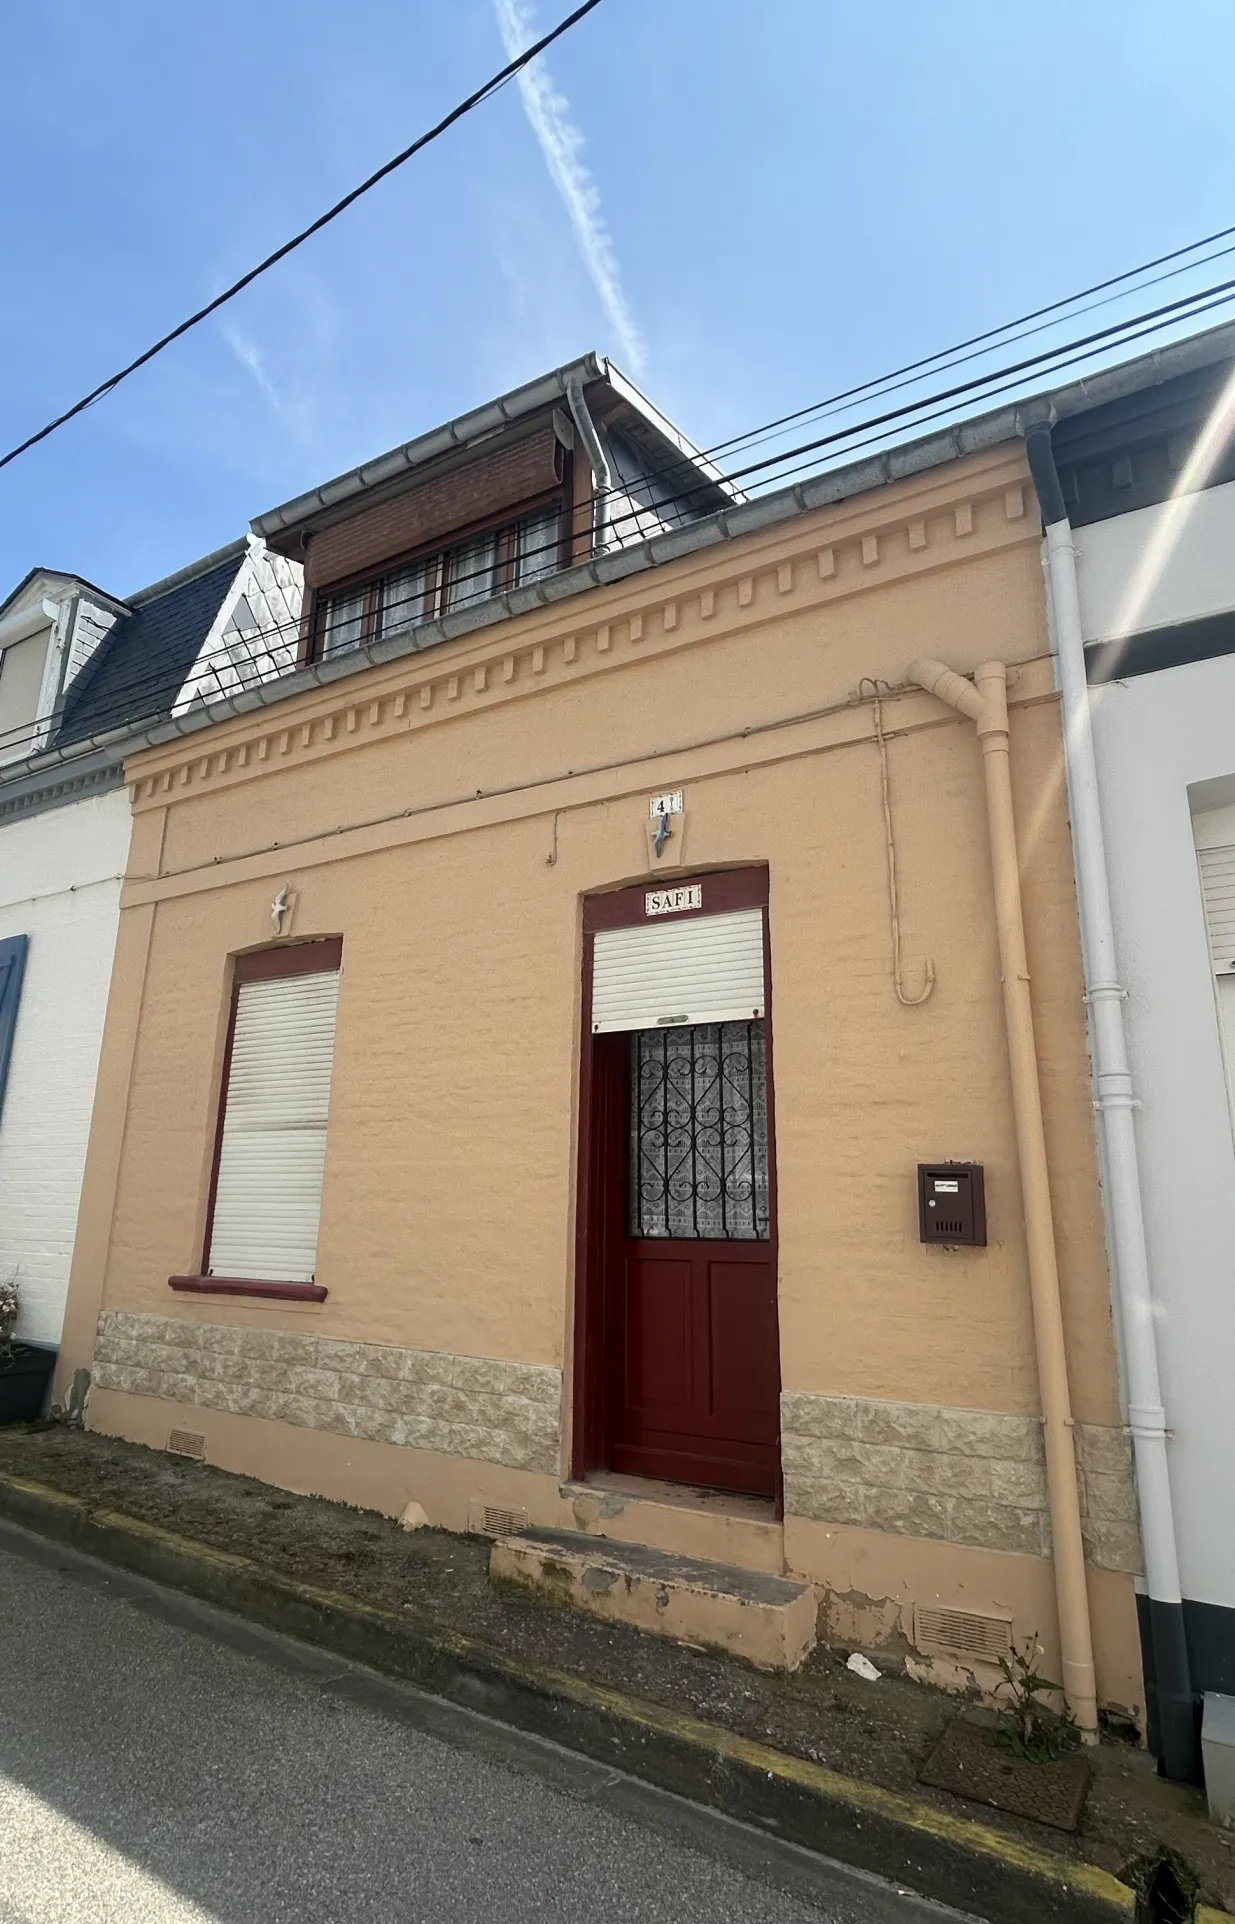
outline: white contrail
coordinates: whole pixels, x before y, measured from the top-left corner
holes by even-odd
[[[285,412],[283,401],[269,376],[260,350],[256,344],[229,323],[224,323],[221,330],[223,338],[231,351],[244,368],[248,371],[275,411],[281,415]]]
[[[525,112],[536,136],[551,177],[566,208],[584,264],[603,305],[622,352],[633,372],[641,372],[644,356],[641,335],[623,292],[614,246],[603,216],[599,193],[582,156],[584,137],[570,117],[569,102],[555,89],[541,58],[521,70],[517,77]],[[493,0],[496,19],[508,57],[512,60],[537,38],[527,0]]]
[[[230,323],[225,323],[221,329],[223,339],[234,356],[250,375],[268,402],[275,416],[302,441],[310,440],[308,406],[306,400],[281,392],[269,374],[263,354],[257,343]]]

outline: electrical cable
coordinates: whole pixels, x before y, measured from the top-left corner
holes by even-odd
[[[299,636],[299,622],[278,625],[248,636],[232,632],[209,657],[199,657],[193,666],[193,678],[200,684],[213,673],[218,693],[211,699],[221,699],[293,668]],[[111,691],[111,701],[116,704],[117,728],[133,718],[134,699],[144,692],[166,687],[166,670],[156,670],[150,675],[131,679]],[[639,506],[628,515],[615,517],[615,525],[623,520],[642,520],[656,511]],[[1172,316],[1139,330],[1142,336],[1170,325]],[[1069,356],[1074,360],[1090,358],[1102,349],[1090,346]],[[851,446],[835,451],[834,459],[850,459],[855,449]],[[87,752],[97,741],[97,735],[84,741],[81,753]],[[1226,295],[1209,305],[1226,305],[1234,296]],[[818,462],[805,462],[803,467],[819,473]],[[947,406],[926,421],[955,411]],[[870,443],[887,438],[878,433],[867,438]],[[227,686],[217,671],[226,668]],[[859,423],[845,435],[858,432],[863,424]],[[1068,344],[1052,352],[1064,354]],[[777,475],[776,482],[783,485],[785,476]],[[933,397],[926,397],[920,405],[927,406]],[[485,595],[493,591],[486,582]],[[1011,380],[1005,387],[1020,385]],[[998,369],[987,378],[996,379]]]
[[[1235,300],[1235,280],[1229,280],[1099,330],[1004,367],[993,369],[951,388],[931,394],[748,465],[729,479],[774,468],[765,485],[783,487],[796,471],[820,472],[819,459],[800,460],[798,469],[786,469],[789,463],[829,448],[828,461],[849,460],[858,450],[887,439],[888,424],[915,415],[918,428],[954,412],[957,399],[983,389],[987,400],[1022,383],[1017,378],[1028,369],[1052,362],[1066,365],[1093,358],[1113,345],[1121,346]],[[245,635],[232,631],[208,657],[198,657],[190,672],[199,684],[218,667],[226,667],[230,688],[224,688],[216,672],[220,697],[294,667],[300,632],[300,619]],[[611,533],[633,524],[632,537],[637,540],[647,539],[649,519],[660,532],[666,511],[699,495],[699,470],[690,464],[691,484],[674,495],[654,497],[610,518]],[[165,687],[166,669],[157,668],[119,683],[109,691],[109,705],[116,706],[118,728],[131,719],[136,701]],[[681,456],[641,477],[636,487],[683,468]],[[46,724],[20,725],[0,739],[0,746],[22,733],[36,734]],[[455,588],[479,577],[453,576]],[[83,743],[83,754],[96,743],[97,736]],[[467,596],[460,596],[451,607],[466,605]],[[495,592],[486,578],[485,595]]]
[[[1235,252],[1235,243],[1143,282],[1136,287],[1084,304],[1068,316],[1069,321],[1137,295]],[[995,351],[992,347],[979,347],[967,353],[957,353],[946,359],[940,358],[931,368],[929,378],[934,378],[954,368],[985,357]],[[911,373],[900,379],[889,377],[868,386],[874,390],[871,398],[879,397],[917,385],[929,377],[921,373]],[[836,404],[822,401],[808,412],[817,420],[848,412],[857,405],[856,400],[841,398]],[[1024,328],[998,344],[1001,349],[1057,327],[1061,324],[1055,319]],[[774,441],[786,428],[759,428],[750,435],[737,438],[750,449]]]
[[[573,779],[611,773],[654,760],[670,759],[733,742],[744,742],[855,711],[854,701],[845,699],[708,735],[679,740],[663,748],[618,755],[551,774],[532,776],[488,789],[470,789],[326,828],[295,834],[292,840],[245,845],[224,857],[218,855],[154,874],[130,874],[124,879],[131,884],[171,881],[219,868],[224,862],[246,861],[276,852],[290,853],[308,842],[329,840],[404,820],[415,820],[479,801],[502,800]],[[851,740],[832,741],[799,751],[804,755],[838,753],[870,737],[858,735]],[[916,731],[947,726],[947,717],[937,716],[909,725]],[[596,805],[587,801],[556,805],[559,814]],[[897,733],[908,732],[902,724]]]
[[[584,0],[582,4],[443,117],[439,122],[375,171],[319,217],[112,376],[0,458],[1,470],[117,387],[123,381],[220,308],[342,214],[350,206],[509,82],[517,73],[600,4],[602,0]]]
[[[1184,318],[1183,309],[1204,312],[1223,302],[1207,298],[1216,295],[1231,297],[1235,278],[1201,289],[1145,313],[1128,317],[1074,341],[1064,342],[1014,363],[983,373],[943,391],[906,403],[900,407],[866,419],[745,466],[729,470],[723,479],[733,485],[749,476],[776,467],[805,454],[849,438],[873,426],[884,425],[913,414],[940,401],[956,398],[1065,355],[1082,359],[1075,351],[1094,343],[1106,343],[1147,321],[1155,321],[1160,316]],[[686,468],[689,460],[681,456],[677,465]],[[1139,334],[1129,334],[1129,338],[1140,338]],[[1205,308],[1194,305],[1206,301]],[[1162,325],[1172,324],[1169,317]]]
[[[996,341],[1000,335],[1016,333],[1015,338],[1024,338],[1019,331],[1046,315],[1053,314],[1162,266],[1230,238],[1235,232],[1232,225],[1039,308],[1000,326],[983,332],[873,379],[791,412],[748,432],[699,451],[706,459],[729,452],[753,436],[768,435],[782,427],[875,389],[883,390],[890,384],[983,343]],[[1222,248],[1201,262],[1189,262],[1144,285],[1149,286],[1189,271],[1231,252],[1231,248]],[[1092,302],[1083,312],[1108,302]],[[1144,290],[1128,288],[1125,294],[1130,295]]]
[[[938,395],[924,397],[910,409],[899,409],[888,415],[874,417],[839,433],[801,445],[776,458],[776,465],[840,440],[850,442],[851,436],[870,426],[877,426],[899,417],[906,412],[916,412],[939,400],[947,401],[974,384],[965,384],[964,388],[955,388]],[[1231,281],[1217,297],[1191,309],[1185,317],[1172,312],[1165,318],[1126,334],[1116,345],[1122,347],[1173,326],[1180,317],[1189,319],[1235,303],[1235,281]],[[1070,351],[1075,344],[1065,343],[1049,357],[1034,357],[1034,361],[1059,355],[1067,356],[1060,363],[1060,368],[1091,359],[1104,351],[1104,344],[1077,352]],[[879,432],[836,450],[830,460],[849,461],[856,450],[885,444],[889,436]],[[798,467],[770,477],[768,485],[773,488],[783,486],[794,474],[816,474],[829,471],[827,465],[812,461],[800,462]],[[953,406],[945,406],[923,415],[913,425],[915,429],[933,422],[946,420],[957,412]],[[1022,387],[1023,383],[1017,379],[1004,380],[981,397],[984,402]],[[994,370],[983,381],[994,381],[1006,373],[1014,373],[1028,364],[1022,363],[1005,370]],[[1131,317],[1126,325],[1130,327],[1142,317]],[[1050,371],[1053,375],[1061,371],[1057,368]],[[763,467],[772,463],[756,464]]]

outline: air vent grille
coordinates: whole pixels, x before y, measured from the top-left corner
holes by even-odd
[[[167,1451],[203,1461],[205,1455],[205,1440],[204,1435],[180,1429],[172,1429],[168,1434]]]
[[[483,1534],[498,1537],[522,1534],[528,1528],[529,1518],[526,1510],[489,1506],[484,1506],[481,1513],[481,1529]]]
[[[1010,1618],[946,1608],[920,1607],[915,1612],[915,1642],[919,1649],[963,1656],[994,1663],[1012,1651],[1012,1626]]]

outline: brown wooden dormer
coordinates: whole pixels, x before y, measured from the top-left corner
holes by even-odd
[[[272,549],[303,562],[306,588],[302,658],[316,660],[407,635],[449,614],[527,586],[590,558],[599,549],[625,547],[740,499],[705,459],[608,364],[590,355],[262,517],[252,525]],[[590,445],[603,465],[600,502]]]

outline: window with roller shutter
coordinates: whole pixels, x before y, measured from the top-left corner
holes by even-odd
[[[333,1057],[341,943],[322,941],[237,959],[231,1024],[220,1107],[216,1159],[203,1269],[209,1277],[304,1285],[314,1280]]]
[[[560,497],[514,521],[501,521],[448,548],[421,555],[371,579],[320,593],[314,606],[310,652],[315,658],[335,655],[406,632],[444,614],[555,573],[562,564],[563,501]]]
[[[765,997],[762,908],[748,909],[597,931],[593,963],[592,1025],[593,1033],[627,1032],[692,1023],[721,1023],[763,1017]]]
[[[1217,1004],[1229,1102],[1235,1124],[1235,846],[1218,846],[1197,849],[1204,909]]]
[[[1217,846],[1198,849],[1204,908],[1212,962],[1216,975],[1235,974],[1235,846]]]

